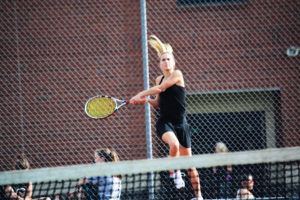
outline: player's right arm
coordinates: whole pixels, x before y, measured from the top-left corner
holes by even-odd
[[[165,79],[162,83],[143,91],[139,93],[130,99],[129,103],[132,104],[143,104],[147,102],[147,97],[153,95],[158,95],[170,87],[176,84],[184,86],[183,85],[183,79],[182,72],[178,70],[175,70],[170,74],[168,78]]]
[[[147,102],[153,106],[154,107],[159,107],[159,94],[157,94],[155,98],[156,99],[149,99],[151,98],[147,99]],[[155,81],[156,82],[156,86],[159,85],[160,82],[162,78],[162,74],[161,76],[157,77]]]

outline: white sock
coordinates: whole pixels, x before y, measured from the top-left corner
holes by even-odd
[[[175,173],[175,179],[182,179],[182,175],[180,170],[176,170]]]

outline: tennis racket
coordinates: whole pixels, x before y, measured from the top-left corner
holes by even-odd
[[[88,116],[92,118],[97,119],[105,118],[111,115],[116,111],[129,103],[129,101],[123,100],[118,99],[116,98],[105,96],[96,96],[91,98],[86,102],[85,107],[85,111]]]

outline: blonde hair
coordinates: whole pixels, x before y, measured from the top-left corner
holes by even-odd
[[[222,142],[218,142],[217,144],[216,142],[216,150],[218,150],[220,152],[228,152],[229,151],[226,145]]]
[[[170,53],[171,54],[173,53],[173,49],[171,45],[167,43],[162,43],[159,38],[154,35],[150,35],[150,39],[148,41],[151,46],[157,51],[158,57],[162,57],[160,56],[166,53]]]

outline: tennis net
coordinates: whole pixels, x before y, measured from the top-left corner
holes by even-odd
[[[174,199],[191,199],[195,196],[193,186],[187,169],[196,168],[199,174],[202,196],[206,199],[236,199],[238,191],[246,191],[250,193],[257,199],[299,199],[300,183],[300,147],[288,147],[290,148],[270,149],[252,151],[197,155],[192,157],[166,158],[147,160],[125,161],[114,163],[93,164],[48,168],[25,170],[0,172],[1,199],[8,199],[17,193],[20,195],[24,195],[28,194],[30,182],[32,183],[33,197],[48,197],[48,199],[107,199],[103,197],[108,194],[116,197],[111,199],[117,199],[120,192],[120,199],[155,199],[159,200]],[[182,178],[185,183],[185,187],[177,189],[174,184],[174,178],[171,178],[170,171],[181,169]],[[21,191],[20,188],[26,188]]]

